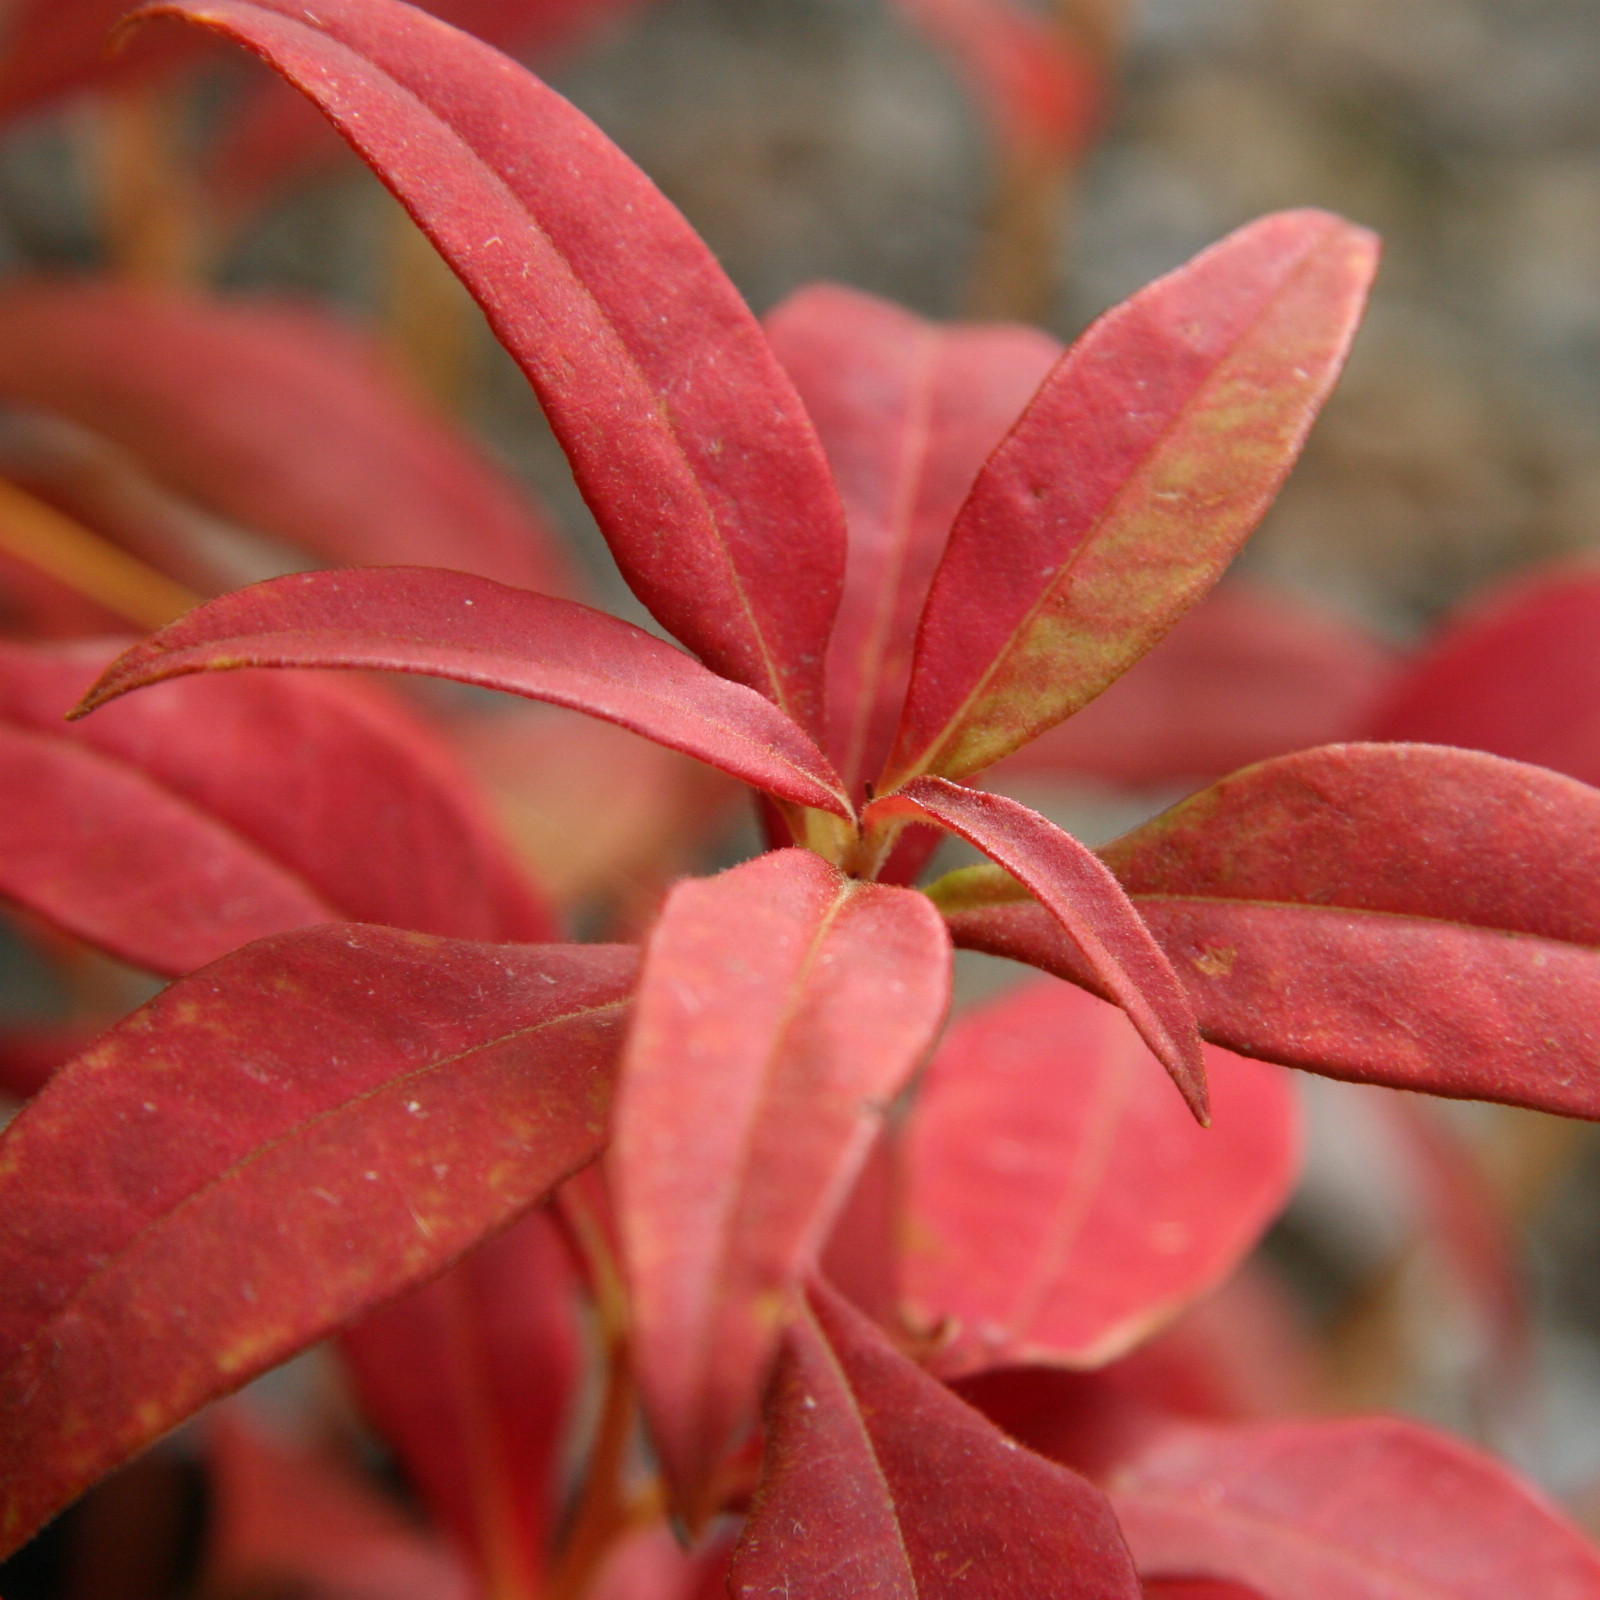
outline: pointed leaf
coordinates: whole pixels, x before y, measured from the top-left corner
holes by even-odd
[[[557,537],[509,480],[444,421],[409,398],[372,344],[341,324],[308,308],[248,300],[210,301],[161,295],[116,284],[31,284],[0,294],[0,398],[61,416],[128,452],[158,484],[212,514],[297,547],[330,564],[412,564],[444,566],[539,590],[567,591],[572,581]],[[175,567],[173,552],[139,552],[192,584],[204,573]]]
[[[1023,1450],[893,1349],[875,1327],[820,1285],[789,1331],[768,1407],[769,1440],[765,1478],[730,1573],[730,1594],[744,1600],[776,1594],[809,1600],[855,1595],[892,1600],[994,1600],[1047,1595],[1054,1600],[1138,1600],[1139,1586],[1113,1517],[1100,1492],[1071,1472]]]
[[[576,1276],[565,1245],[547,1211],[541,1209],[489,1241],[427,1287],[381,1308],[344,1330],[339,1345],[366,1414],[396,1452],[435,1519],[475,1561],[487,1594],[537,1593],[559,1486],[561,1457],[583,1368]]]
[[[0,772],[8,803],[0,807],[0,884],[7,893],[75,933],[135,964],[166,973],[188,972],[256,937],[348,917],[459,937],[541,940],[553,932],[553,921],[483,816],[469,776],[425,726],[374,686],[304,674],[171,683],[70,728],[62,719],[118,649],[96,641],[52,647],[0,644],[0,738],[10,753]]]
[[[1433,1431],[1397,1419],[1353,1419],[1252,1427],[1174,1429],[1113,1480],[1113,1503],[1143,1575],[1210,1576],[1243,1583],[1279,1600],[1501,1600],[1516,1594],[1546,1600],[1591,1600],[1600,1594],[1600,1555],[1534,1491],[1499,1463]]]
[[[1145,788],[1218,778],[1254,762],[1318,745],[1367,736],[1376,704],[1397,676],[1394,658],[1376,639],[1350,623],[1261,584],[1231,578],[1181,618],[1167,637],[1087,707],[1008,758],[987,780],[1003,791],[1016,778],[1090,777],[1128,788]]]
[[[703,244],[648,179],[581,114],[528,73],[485,45],[393,0],[325,0],[314,13],[290,0],[160,0],[140,15],[187,17],[239,41],[307,94],[401,199],[483,306],[497,334],[533,383],[624,575],[659,620],[717,671],[760,690],[815,730],[821,717],[823,658],[838,598],[845,552],[842,512],[810,424],[750,313]]]
[[[1152,646],[1215,581],[1271,502],[1344,360],[1376,262],[1374,237],[1325,213],[1308,211],[1274,215],[1245,228],[1104,316],[1067,354],[983,472],[959,515],[922,619],[904,716],[881,790],[925,771],[960,778],[990,765],[1089,702]]]
[[[689,754],[783,799],[847,816],[850,809],[826,760],[801,730],[760,695],[711,672],[683,652],[633,626],[591,608],[462,574],[424,568],[383,568],[288,575],[227,595],[183,617],[122,657],[84,700],[86,711],[134,688],[191,673],[255,666],[369,668],[430,674],[515,693],[597,716]]]
[[[868,1150],[885,1106],[903,1086],[938,1032],[949,999],[949,945],[936,912],[914,891],[851,881],[811,852],[792,850],[766,855],[713,879],[687,882],[675,888],[649,941],[621,1079],[612,1155],[625,1255],[634,1295],[639,1371],[656,1442],[691,1519],[716,1508],[701,1502],[718,1462],[753,1416],[790,1289],[817,1250]]]
[[[1547,767],[1592,784],[1600,781],[1600,657],[1592,643],[1600,629],[1600,573],[1590,564],[1573,562],[1492,593],[1450,624],[1394,686],[1392,694],[1368,724],[1373,738],[1464,746]]]
[[[1062,352],[1057,340],[1027,327],[998,324],[937,325],[875,297],[827,283],[801,289],[767,316],[767,334],[814,421],[844,501],[850,540],[844,590],[828,656],[828,749],[854,795],[881,769],[903,703],[918,619],[953,520],[985,459],[1005,435]]]
[[[613,1054],[634,965],[633,951],[617,947],[487,946],[343,923],[257,943],[174,985],[50,1081],[0,1136],[0,1271],[9,1289],[0,1307],[0,1422],[9,1446],[0,1468],[0,1553],[9,1552],[105,1471],[219,1394],[229,1392],[368,1307],[423,1280],[595,1156],[602,1140]]]
[[[416,1529],[398,1505],[389,1502],[351,1470],[323,1457],[282,1443],[251,1422],[241,1403],[220,1408],[207,1427],[207,1544],[203,1592],[210,1594],[291,1594],[301,1600],[471,1600],[469,1574],[448,1549]]]
[[[1281,1069],[1208,1048],[1214,1125],[1200,1130],[1153,1071],[1154,1063],[1123,1015],[1076,988],[1036,982],[967,1015],[953,1029],[923,1078],[906,1140],[906,1242],[901,1279],[914,1327],[949,1327],[934,1362],[945,1377],[1012,1362],[1097,1366],[1123,1353],[1233,1271],[1287,1201],[1298,1169],[1298,1126],[1292,1089]]]
[[[865,821],[919,814],[975,844],[1029,889],[1066,934],[1109,997],[1122,1007],[1202,1123],[1207,1119],[1205,1068],[1193,1011],[1168,958],[1103,863],[1089,849],[1038,814],[1006,797],[982,793],[936,778],[915,779],[905,791],[868,807]]]
[[[1342,1078],[1600,1118],[1600,1043],[1592,1026],[1600,986],[1600,792],[1555,773],[1482,754],[1428,746],[1345,744],[1266,762],[1211,787],[1102,851],[1181,974],[1206,1036],[1238,1052]],[[959,943],[1011,955],[1095,988],[1098,983],[1048,919],[982,868],[933,888]]]

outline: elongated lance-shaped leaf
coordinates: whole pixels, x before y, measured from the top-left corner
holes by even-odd
[[[472,777],[434,732],[378,686],[312,673],[176,680],[70,727],[62,720],[118,651],[116,643],[95,642],[45,647],[0,644],[0,726],[28,731],[41,756],[81,781],[66,795],[28,787],[20,770],[4,780],[19,790],[7,817],[18,836],[10,865],[58,840],[52,904],[38,908],[102,943],[78,909],[105,899],[94,873],[109,862],[126,900],[104,902],[120,928],[117,953],[159,971],[188,971],[257,936],[331,918],[375,922],[454,937],[537,941],[553,936],[554,920],[489,823]],[[250,900],[204,889],[199,860],[188,858],[182,835],[186,825],[200,839],[232,835],[234,849],[262,857],[317,906],[246,932]],[[170,916],[192,925],[193,947],[166,949]],[[170,813],[178,832],[171,841],[140,831]],[[192,877],[196,894],[185,901],[166,875]],[[95,829],[96,816],[127,845],[114,851]],[[148,792],[146,804],[118,802]]]
[[[924,1076],[905,1138],[906,1206],[901,1282],[914,1327],[947,1329],[937,1348],[937,1370],[947,1376],[995,1366],[1052,1363],[1091,1368],[1116,1358],[1234,1271],[1285,1203],[1298,1173],[1299,1138],[1294,1093],[1282,1069],[1207,1048],[1214,1126],[1200,1130],[1154,1070],[1155,1063],[1122,1014],[1078,989],[1047,979],[967,1014],[951,1032]]]
[[[545,1565],[565,1442],[584,1365],[576,1273],[565,1243],[547,1211],[540,1209],[485,1244],[428,1286],[379,1309],[343,1331],[340,1348],[367,1416],[396,1453],[433,1514],[475,1562],[487,1594],[536,1594]]]
[[[1086,704],[1151,647],[1216,580],[1270,504],[1342,364],[1376,264],[1373,236],[1323,212],[1276,214],[1245,228],[1104,316],[1069,351],[1011,434],[990,459],[958,517],[922,618],[905,712],[880,792],[924,771],[958,778],[985,768]]]
[[[100,1475],[200,1407],[330,1332],[353,1315],[425,1279],[595,1156],[602,1142],[616,1045],[636,957],[625,947],[486,946],[348,923],[263,940],[174,985],[50,1081],[0,1138],[0,1427],[9,1444],[0,1468],[0,1554],[9,1553]]]
[[[1582,1117],[1600,1117],[1600,892],[1600,792],[1556,773],[1474,752],[1427,746],[1345,744],[1265,762],[1204,791],[1103,851],[1181,975],[1206,1036],[1234,1050],[1334,1076],[1452,1096],[1503,1101]],[[1084,962],[1018,889],[980,867],[932,888],[958,942],[1025,960],[1096,988]]]
[[[740,1600],[785,1593],[794,1600],[831,1600],[849,1594],[889,1600],[1011,1600],[1048,1595],[1054,1600],[1139,1600],[1140,1584],[1102,1492],[1070,1471],[1022,1449],[893,1348],[871,1323],[819,1283],[786,1335],[782,1359],[768,1403],[769,1436],[764,1481],[733,1563],[729,1591]]]
[[[851,810],[826,759],[802,730],[762,696],[705,668],[683,652],[633,626],[591,608],[458,573],[398,567],[288,575],[221,597],[171,624],[115,663],[84,700],[84,712],[140,686],[194,673],[252,666],[367,668],[423,673],[494,688],[586,712],[696,757],[782,799],[848,816]]]
[[[652,1430],[680,1500],[693,1522],[716,1509],[705,1500],[718,1462],[753,1419],[791,1289],[815,1253],[870,1146],[883,1112],[933,1042],[948,1003],[951,948],[935,911],[917,892],[852,881],[809,851],[790,850],[766,855],[713,879],[683,883],[673,891],[650,938],[622,1071],[612,1155],[625,1259],[632,1285],[639,1371]]]
[[[823,662],[846,557],[843,513],[810,424],[753,318],[704,245],[648,179],[576,109],[495,50],[395,0],[211,0],[189,4],[163,0],[138,14],[187,17],[239,41],[309,95],[411,212],[483,306],[496,332],[533,383],[625,578],[660,621],[713,668],[764,693],[820,732]]]
[[[1122,1007],[1141,1036],[1170,1075],[1199,1121],[1208,1121],[1204,1060],[1193,1010],[1172,965],[1111,872],[1091,850],[1039,814],[1004,796],[982,793],[939,778],[914,779],[904,791],[874,803],[863,816],[867,826],[905,816],[919,816],[962,837],[989,856],[1029,890],[1067,936],[1108,996]]]
[[[1345,1419],[1237,1428],[1174,1428],[1112,1479],[1113,1503],[1143,1575],[1205,1576],[1244,1583],[1277,1600],[1500,1600],[1513,1595],[1546,1600],[1593,1600],[1600,1595],[1600,1553],[1535,1491],[1494,1460],[1430,1429],[1395,1419]]]
[[[1600,781],[1600,656],[1591,643],[1600,629],[1600,571],[1590,561],[1573,561],[1504,587],[1453,620],[1396,682],[1388,698],[1369,720],[1365,731],[1372,738],[1464,746],[1547,767],[1592,784]]]
[[[66,419],[127,452],[158,485],[211,514],[296,547],[329,564],[424,564],[458,569],[544,592],[568,592],[573,581],[557,536],[518,489],[449,424],[412,401],[374,347],[352,330],[307,308],[244,300],[212,301],[158,294],[115,284],[31,284],[0,294],[0,398]],[[139,555],[207,592],[236,585],[212,579],[205,553],[172,538],[175,548],[145,544]]]
[[[814,421],[845,504],[850,540],[843,596],[828,653],[828,749],[855,797],[882,766],[903,704],[917,622],[956,513],[985,459],[1004,436],[1062,352],[1057,341],[1031,328],[999,324],[936,325],[875,297],[827,283],[798,291],[767,316],[767,334]]]

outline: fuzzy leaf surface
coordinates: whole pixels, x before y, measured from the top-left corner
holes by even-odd
[[[434,733],[375,686],[306,674],[170,682],[72,726],[62,719],[118,651],[116,644],[92,641],[56,646],[0,645],[0,734],[11,753],[0,774],[9,801],[0,810],[8,847],[0,854],[0,879],[9,895],[133,964],[168,974],[190,971],[254,938],[324,921],[351,918],[455,937],[534,941],[552,936],[554,921],[483,815],[471,778]]]
[[[951,1031],[921,1082],[905,1143],[906,1221],[901,1283],[913,1326],[932,1327],[949,1317],[952,1336],[938,1346],[936,1369],[947,1378],[993,1366],[1048,1363],[1090,1368],[1113,1360],[1232,1273],[1288,1199],[1298,1170],[1298,1121],[1292,1088],[1281,1069],[1207,1047],[1214,1123],[1200,1130],[1162,1080],[1156,1063],[1122,1014],[1077,988],[1036,982],[965,1016]]]
[[[1088,1481],[1021,1448],[893,1348],[872,1324],[825,1287],[817,1286],[788,1331],[768,1404],[768,1448],[764,1481],[733,1564],[728,1592],[742,1600],[784,1593],[796,1600],[831,1600],[845,1594],[883,1600],[1016,1600],[1048,1595],[1055,1600],[1138,1600],[1140,1587],[1107,1501]]]
[[[850,541],[843,595],[828,655],[828,749],[854,794],[882,768],[903,703],[918,619],[956,514],[985,460],[1015,421],[1063,351],[1057,340],[1029,327],[1001,324],[935,324],[874,296],[824,282],[799,290],[766,317],[767,337],[794,382],[817,429],[845,505]]]
[[[339,1345],[365,1413],[396,1452],[438,1522],[473,1556],[488,1593],[536,1593],[557,1502],[561,1457],[583,1369],[577,1278],[565,1245],[547,1211],[540,1209],[483,1244],[432,1284],[377,1310],[344,1330]]]
[[[1600,1594],[1600,1554],[1539,1495],[1499,1463],[1444,1435],[1409,1422],[1387,1419],[1343,1420],[1230,1428],[1181,1427],[1160,1439],[1112,1480],[1112,1499],[1142,1575],[1217,1578],[1242,1583],[1276,1600],[1497,1600],[1516,1594],[1547,1600],[1589,1600]]]
[[[1480,753],[1428,746],[1358,745],[1330,746],[1260,764],[1194,796],[1102,852],[1181,974],[1206,1037],[1241,1053],[1340,1077],[1451,1096],[1495,1100],[1584,1117],[1600,1117],[1600,913],[1600,792],[1562,775]],[[959,943],[1009,955],[1095,988],[1094,980],[1045,914],[981,867],[934,888]]]
[[[622,1074],[611,1155],[626,1264],[633,1289],[639,1371],[655,1438],[684,1505],[695,1513],[719,1459],[753,1418],[792,1287],[814,1256],[869,1149],[886,1107],[937,1036],[949,1000],[950,944],[935,910],[915,891],[852,881],[809,851],[788,850],[764,856],[712,879],[685,881],[671,893],[648,945]]]
[[[980,475],[954,526],[922,617],[905,711],[880,791],[895,787],[921,772],[960,778],[989,766],[1088,703],[1145,652],[1211,587],[1273,500],[1345,358],[1377,260],[1375,238],[1324,212],[1274,214],[1241,230],[1105,315],[1073,346]]]
[[[14,1549],[95,1479],[214,1397],[233,1390],[361,1311],[425,1279],[596,1155],[602,1141],[615,1051],[637,958],[627,947],[487,946],[342,923],[259,942],[172,986],[49,1082],[0,1137],[0,1269],[8,1288],[0,1313],[0,1416],[9,1447],[0,1471],[0,1553]]]
[[[1600,657],[1591,644],[1600,628],[1600,574],[1589,564],[1571,563],[1497,593],[1450,624],[1402,676],[1369,723],[1372,738],[1464,746],[1547,767],[1592,784],[1600,780]]]
[[[409,210],[482,305],[497,335],[530,378],[624,576],[657,619],[713,668],[764,693],[819,732],[823,662],[844,571],[843,514],[810,422],[753,317],[697,235],[648,179],[582,114],[510,59],[396,0],[216,0],[202,5],[163,0],[140,15],[187,17],[251,49],[314,101]]]
[[[216,516],[290,544],[332,565],[411,564],[448,567],[543,591],[567,592],[572,580],[558,538],[506,476],[444,420],[410,399],[370,341],[311,308],[251,300],[210,301],[106,284],[30,284],[0,294],[0,397],[63,417],[129,453],[158,484]],[[208,587],[189,550],[141,550],[154,564],[199,587]]]
[[[88,710],[137,687],[189,674],[251,666],[366,668],[422,673],[513,693],[595,715],[690,755],[781,798],[848,816],[849,806],[827,761],[805,733],[763,697],[706,669],[683,652],[626,622],[579,604],[440,569],[394,567],[288,575],[226,595],[188,614],[122,656],[84,701]]]
[[[1109,870],[1092,851],[1039,814],[1006,797],[972,790],[939,778],[919,778],[900,793],[873,804],[866,813],[866,821],[919,815],[967,840],[1025,885],[1056,921],[1105,992],[1125,1010],[1136,1029],[1168,1072],[1199,1120],[1206,1121],[1205,1067],[1193,1010],[1171,963]]]

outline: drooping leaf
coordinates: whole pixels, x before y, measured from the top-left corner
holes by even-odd
[[[437,1521],[475,1561],[487,1594],[535,1594],[544,1568],[566,1434],[583,1368],[576,1277],[564,1243],[547,1212],[540,1210],[489,1241],[427,1287],[377,1310],[344,1330],[339,1343],[367,1416],[395,1450]]]
[[[1214,1125],[1200,1130],[1163,1083],[1148,1052],[1121,1013],[1068,984],[1034,983],[965,1016],[952,1031],[922,1080],[906,1140],[906,1214],[902,1282],[913,1326],[945,1329],[934,1363],[946,1377],[1004,1364],[1055,1363],[1088,1368],[1115,1359],[1233,1271],[1287,1200],[1297,1172],[1298,1138],[1293,1092],[1280,1068],[1207,1049]]]
[[[1252,763],[1305,748],[1368,736],[1374,709],[1397,674],[1395,659],[1375,638],[1329,613],[1257,583],[1231,578],[1187,613],[1166,638],[1086,708],[1006,759],[987,780],[1003,790],[1015,779],[1087,777],[1134,789],[1217,778]]]
[[[330,564],[415,564],[447,567],[542,591],[567,593],[572,580],[557,538],[512,483],[445,422],[409,398],[374,348],[356,332],[309,308],[269,302],[168,296],[115,284],[36,284],[0,294],[0,398],[63,417],[130,453],[158,484],[211,513],[299,548]],[[172,561],[165,551],[141,551],[160,567]],[[203,575],[191,569],[173,573],[193,583]]]
[[[343,917],[456,937],[537,941],[552,936],[554,921],[482,814],[470,777],[426,726],[373,686],[303,673],[169,683],[70,727],[62,719],[117,652],[117,645],[94,641],[53,647],[0,644],[0,736],[13,754],[0,768],[7,803],[0,807],[0,883],[6,893],[80,936],[140,966],[168,974],[189,971],[256,937]]]
[[[903,703],[917,621],[956,514],[983,462],[1009,429],[1062,353],[1057,341],[1032,328],[1001,324],[937,325],[876,297],[827,283],[798,291],[767,316],[766,329],[775,352],[794,382],[817,429],[844,502],[851,537],[843,594],[828,656],[828,749],[854,795],[881,769]]]
[[[1498,1463],[1443,1435],[1406,1421],[1382,1419],[1344,1420],[1231,1428],[1180,1427],[1157,1441],[1112,1480],[1113,1502],[1143,1576],[1203,1576],[1243,1583],[1279,1600],[1499,1600],[1514,1594],[1548,1600],[1589,1600],[1600,1593],[1600,1555],[1531,1488]]]
[[[958,517],[922,617],[905,711],[880,791],[926,772],[961,778],[990,765],[1089,702],[1147,650],[1210,588],[1270,504],[1343,362],[1377,260],[1374,237],[1324,212],[1275,214],[1240,231],[1104,316],[1072,348],[982,473]]]
[[[1102,989],[1125,1010],[1142,1038],[1170,1074],[1198,1120],[1207,1121],[1205,1068],[1193,1011],[1171,963],[1110,872],[1093,852],[1037,813],[1006,797],[978,792],[939,778],[918,778],[902,792],[875,803],[865,814],[865,823],[918,814],[967,839],[1027,887],[1058,924]]]
[[[1265,762],[1204,791],[1101,852],[1174,962],[1208,1038],[1238,1052],[1344,1078],[1600,1118],[1600,1035],[1593,1026],[1600,988],[1600,793],[1564,776],[1479,753],[1427,746],[1345,744]],[[933,888],[959,943],[1011,955],[1095,988],[1095,981],[1049,917],[981,867]]]
[[[1386,702],[1369,721],[1371,737],[1464,746],[1554,769],[1591,784],[1600,781],[1600,653],[1592,647],[1600,621],[1600,572],[1587,563],[1564,563],[1549,572],[1514,584],[1473,606],[1443,632],[1400,678]]]
[[[51,1080],[0,1136],[0,1420],[9,1446],[0,1467],[0,1554],[14,1549],[99,1475],[214,1397],[232,1390],[366,1308],[422,1281],[594,1156],[602,1140],[614,1053],[636,957],[622,947],[488,946],[339,923],[256,943],[170,988]]]
[[[472,1600],[469,1573],[450,1550],[415,1527],[398,1505],[388,1501],[346,1466],[274,1438],[237,1404],[222,1407],[208,1421],[206,1442],[208,1528],[203,1563],[205,1593],[219,1595],[292,1593],[299,1600]]]
[[[664,625],[715,669],[768,695],[819,732],[822,665],[841,583],[845,549],[842,511],[808,420],[752,317],[704,245],[653,185],[580,113],[505,56],[393,0],[328,0],[313,11],[290,0],[159,1],[140,15],[186,17],[243,43],[306,93],[394,191],[467,284],[536,390],[626,579]]]
[[[894,1600],[998,1600],[1037,1595],[1059,1600],[1136,1600],[1141,1590],[1103,1495],[1082,1478],[1019,1447],[890,1346],[881,1333],[833,1293],[818,1285],[788,1331],[768,1407],[769,1441],[763,1485],[733,1563],[729,1591],[741,1600],[778,1593],[800,1600],[832,1600],[847,1594]]]
[[[426,568],[381,568],[288,575],[226,595],[187,615],[121,657],[84,700],[88,710],[134,688],[193,673],[253,666],[372,668],[429,674],[515,693],[598,716],[700,759],[780,798],[845,816],[850,809],[824,756],[785,714],[759,695],[710,671],[682,652],[638,628],[585,606],[461,574]]]
[[[716,1508],[703,1502],[718,1463],[753,1417],[791,1288],[814,1255],[868,1150],[885,1106],[905,1083],[938,1032],[949,999],[949,944],[932,906],[914,891],[852,881],[809,851],[789,850],[764,856],[711,880],[690,880],[673,890],[647,946],[635,1016],[624,1060],[611,1155],[626,1262],[632,1286],[639,1372],[654,1437],[691,1521]]]

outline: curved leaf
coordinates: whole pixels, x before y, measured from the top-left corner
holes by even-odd
[[[1170,1075],[1199,1121],[1208,1119],[1205,1068],[1193,1010],[1171,963],[1110,872],[1093,852],[1037,813],[1003,796],[982,793],[937,778],[914,779],[904,792],[874,803],[863,816],[866,823],[903,815],[922,815],[972,843],[1029,889],[1060,926],[1104,991],[1127,1013],[1135,1028]]]
[[[802,288],[768,315],[765,327],[773,348],[794,382],[815,424],[846,507],[849,552],[841,604],[828,652],[828,749],[855,798],[883,765],[904,698],[917,622],[956,513],[984,461],[1018,417],[1062,352],[1059,343],[1041,332],[1015,324],[934,324],[874,296],[826,283]]]
[[[32,284],[0,293],[0,398],[61,416],[130,453],[159,485],[218,516],[296,546],[331,564],[414,564],[450,567],[537,590],[567,592],[572,580],[560,542],[518,489],[445,421],[411,400],[370,341],[309,307],[244,300],[209,301],[108,284]],[[158,565],[172,565],[165,551],[143,551]]]
[[[1600,780],[1600,654],[1592,644],[1600,627],[1600,573],[1590,564],[1567,563],[1546,574],[1508,586],[1448,625],[1404,674],[1369,723],[1371,737],[1464,746],[1547,767],[1592,784]]]
[[[71,728],[61,720],[118,648],[96,641],[49,647],[0,644],[0,737],[10,753],[0,772],[7,803],[0,807],[0,888],[52,920],[137,965],[168,974],[189,971],[256,937],[337,918],[379,922],[448,936],[522,940],[549,938],[553,920],[480,812],[470,778],[426,727],[371,686],[305,675],[171,683]]]
[[[715,669],[768,695],[813,730],[821,720],[823,660],[846,555],[842,512],[814,434],[754,320],[704,245],[648,179],[579,112],[506,57],[394,0],[323,0],[314,11],[291,0],[158,0],[139,15],[187,17],[245,44],[310,97],[405,204],[483,306],[497,334],[533,383],[626,579],[662,623]]]
[[[1086,1480],[1021,1448],[892,1348],[871,1324],[819,1285],[785,1337],[783,1358],[768,1404],[769,1439],[763,1483],[733,1563],[728,1592],[745,1600],[776,1594],[807,1600],[866,1594],[886,1600],[941,1600],[980,1596],[1050,1596],[1054,1600],[1139,1600],[1139,1585],[1106,1500]]]
[[[986,780],[1004,790],[1011,779],[1085,776],[1131,789],[1216,779],[1252,763],[1315,746],[1369,736],[1375,707],[1398,675],[1394,658],[1375,638],[1348,622],[1265,585],[1231,577],[1177,622],[1171,633],[1088,706],[1009,757]]]
[[[50,1081],[0,1137],[0,1400],[8,1451],[0,1465],[0,1554],[14,1549],[91,1481],[202,1405],[320,1338],[356,1313],[426,1278],[595,1156],[601,1143],[614,1053],[636,958],[622,947],[485,946],[344,923],[259,942],[174,985]]]
[[[598,716],[704,761],[780,798],[848,817],[850,809],[824,756],[784,713],[752,691],[719,677],[682,652],[633,626],[591,608],[462,574],[423,568],[383,568],[288,575],[224,596],[188,614],[122,656],[84,699],[85,712],[137,687],[192,673],[256,666],[366,668],[423,673],[515,693]]]
[[[1600,793],[1564,776],[1479,753],[1424,746],[1347,744],[1265,762],[1195,796],[1103,852],[1183,978],[1205,1036],[1236,1051],[1335,1076],[1459,1097],[1496,1100],[1579,1116],[1600,1117],[1600,1040],[1593,1023],[1600,992]],[[1095,988],[1097,982],[1043,912],[1021,903],[1020,890],[979,868],[933,888],[959,943],[1011,955]]]
[[[926,772],[961,778],[990,765],[1089,702],[1152,646],[1215,581],[1270,504],[1343,362],[1377,261],[1374,237],[1325,213],[1302,210],[1271,216],[1243,229],[1102,317],[1070,350],[980,476],[958,517],[922,618],[905,711],[880,791]]]
[[[1496,1462],[1440,1434],[1397,1419],[1352,1419],[1251,1427],[1174,1429],[1114,1477],[1112,1489],[1117,1514],[1144,1576],[1206,1576],[1243,1583],[1279,1600],[1496,1600],[1517,1594],[1547,1600],[1591,1600],[1600,1594],[1600,1555],[1533,1490]]]
[[[474,1557],[487,1594],[537,1593],[557,1501],[562,1455],[584,1366],[577,1278],[561,1236],[547,1212],[541,1209],[489,1241],[427,1287],[377,1310],[344,1330],[339,1344],[366,1415],[395,1451],[438,1522]]]
[[[639,1372],[657,1445],[692,1523],[717,1508],[705,1499],[713,1472],[754,1414],[790,1290],[817,1250],[872,1142],[886,1105],[903,1086],[938,1032],[949,999],[950,945],[933,907],[913,891],[852,881],[809,851],[789,850],[766,855],[711,880],[690,880],[674,889],[649,940],[621,1079],[611,1157],[625,1258],[632,1285]]]
[[[1210,1048],[1206,1053],[1214,1126],[1200,1130],[1161,1082],[1148,1052],[1120,1012],[1063,983],[1034,983],[961,1019],[924,1075],[906,1139],[906,1216],[902,1284],[914,1326],[948,1328],[935,1368],[948,1377],[1010,1362],[1097,1366],[1122,1354],[1234,1270],[1288,1199],[1298,1170],[1298,1127],[1293,1092],[1282,1070]]]

